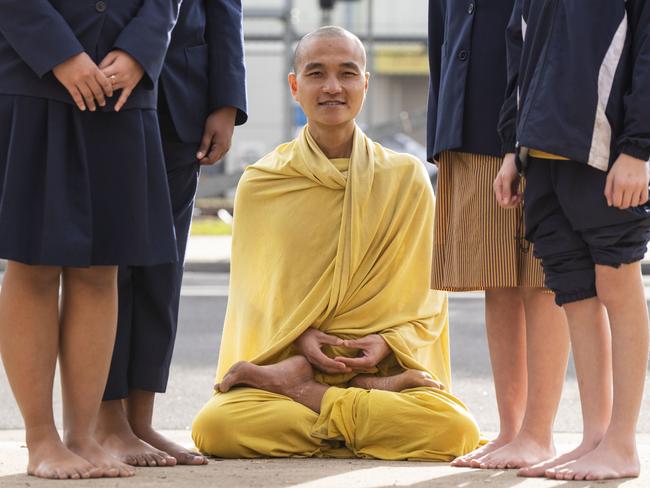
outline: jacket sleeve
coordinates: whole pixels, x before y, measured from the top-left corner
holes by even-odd
[[[650,0],[633,0],[628,2],[628,24],[631,30],[632,40],[632,56],[633,62],[631,84],[624,98],[625,117],[623,131],[618,140],[618,148],[620,152],[647,161],[650,157],[650,86]]]
[[[437,114],[439,91],[441,72],[441,53],[443,46],[445,35],[444,31],[445,19],[444,0],[429,0],[428,19],[428,37],[429,77],[429,87],[427,107],[427,160],[433,163],[434,155],[435,139],[437,127]]]
[[[33,0],[28,2],[23,0],[0,0],[0,32],[22,59],[40,78],[67,59],[84,51],[83,47],[66,21],[48,0]]]
[[[206,0],[208,56],[209,64],[209,111],[212,112],[217,109],[229,106],[237,109],[236,126],[245,123],[248,117],[247,112],[246,73],[244,59],[243,21],[241,0]]]
[[[137,13],[123,29],[114,44],[114,48],[122,50],[131,55],[143,68],[147,78],[144,85],[148,88],[152,89],[160,74],[165,56],[171,37],[171,32],[176,22],[180,5],[182,0],[145,0]]]
[[[518,104],[518,82],[522,48],[523,46],[523,33],[522,29],[523,17],[522,0],[516,0],[513,10],[506,32],[507,70],[507,86],[505,95],[505,99],[500,112],[498,125],[497,129],[502,142],[502,153],[505,154],[515,152],[517,137],[516,131]]]

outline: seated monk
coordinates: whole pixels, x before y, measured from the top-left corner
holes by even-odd
[[[357,37],[339,27],[325,27],[305,36],[295,49],[294,72],[289,75],[290,90],[309,120],[296,139],[281,146],[245,170],[236,194],[230,293],[219,357],[216,392],[193,420],[193,440],[202,453],[227,458],[306,456],[436,460],[447,461],[472,451],[480,444],[477,423],[462,402],[450,393],[447,294],[430,290],[434,203],[433,192],[423,164],[414,157],[388,150],[368,138],[355,123],[368,87],[364,47]]]

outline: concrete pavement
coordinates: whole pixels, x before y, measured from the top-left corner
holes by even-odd
[[[643,469],[641,477],[636,479],[595,482],[571,482],[542,479],[518,478],[513,470],[481,470],[454,468],[445,463],[413,462],[391,462],[371,460],[296,459],[212,460],[209,465],[197,467],[178,466],[170,468],[137,468],[136,477],[125,479],[108,479],[53,482],[23,475],[27,459],[27,451],[22,445],[22,431],[0,431],[0,487],[7,488],[46,487],[68,485],[75,488],[139,487],[250,488],[258,487],[273,488],[366,488],[401,487],[424,488],[432,487],[447,488],[483,487],[500,488],[552,488],[556,487],[581,488],[594,487],[648,488],[650,484],[650,435],[644,434],[639,436]],[[559,449],[567,450],[579,443],[579,436],[575,434],[561,434],[556,437]],[[191,442],[187,431],[167,431],[164,433],[177,441],[190,446]]]

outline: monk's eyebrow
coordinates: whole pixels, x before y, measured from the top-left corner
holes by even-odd
[[[310,62],[312,63],[307,63],[303,69],[305,71],[314,69],[318,69],[323,67],[323,65],[324,64],[320,63]]]
[[[359,67],[356,63],[352,62],[345,62],[340,64],[340,67],[344,68],[351,69],[358,73],[361,71]]]

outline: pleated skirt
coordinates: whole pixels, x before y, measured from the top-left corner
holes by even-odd
[[[22,96],[0,95],[0,230],[0,257],[28,264],[84,267],[96,265],[150,265],[174,262],[177,258],[169,193],[157,119],[155,110],[129,110],[122,112],[82,112],[72,105],[46,99]]]
[[[452,291],[466,291],[516,287],[544,287],[544,276],[540,261],[533,257],[532,245],[523,240],[524,227],[523,208],[503,209],[498,205],[493,192],[493,182],[501,166],[502,158],[455,152],[445,152],[439,157],[437,199],[434,232],[434,244],[432,268],[432,289]]]

